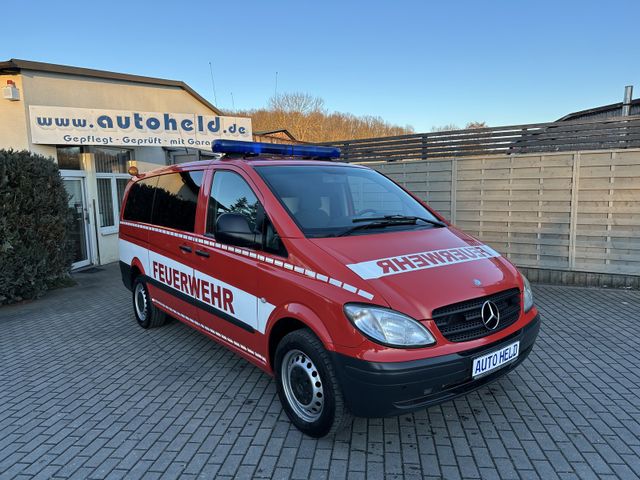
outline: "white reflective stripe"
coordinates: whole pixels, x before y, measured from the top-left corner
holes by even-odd
[[[148,251],[147,249],[136,244],[119,238],[119,253],[120,261],[130,266],[131,266],[134,258],[138,258],[145,272],[149,271]]]
[[[257,254],[251,251],[214,242],[207,242],[207,245],[217,249],[231,252],[257,259],[258,261],[262,262],[295,272],[310,278],[314,278],[324,283],[327,283],[365,298],[369,300],[373,299],[374,295],[366,291],[354,287],[339,280],[333,279],[325,275],[266,256]],[[179,236],[184,239],[193,241],[198,243],[202,243],[202,239],[191,235],[179,234],[173,231],[142,224],[125,221],[120,221],[121,225],[148,230],[173,236]]]
[[[147,275],[173,289],[212,306],[248,325],[261,333],[264,333],[268,318],[260,315],[269,314],[274,310],[275,306],[268,304],[271,309],[265,308],[259,309],[258,297],[230,284],[153,251],[149,250],[149,269]],[[183,273],[185,277],[177,278],[177,274],[167,279],[167,272],[173,272],[165,270],[161,265],[169,267],[177,272]]]
[[[257,311],[259,326],[258,330],[264,333],[266,329],[267,324],[268,320],[276,307],[268,302],[262,302],[260,299],[257,304]]]
[[[158,305],[185,320],[216,336],[227,343],[235,346],[250,354],[265,363],[266,363],[266,358],[253,350],[240,343],[217,331],[191,318],[161,302],[155,299],[152,299],[153,303]]]
[[[374,297],[373,295],[368,292],[361,290],[360,289],[357,293],[361,296],[368,299],[368,300],[372,300]]]
[[[466,246],[413,253],[392,257],[388,257],[347,265],[351,270],[364,279],[376,279],[386,276],[407,273],[413,271],[440,267],[473,261],[484,260],[500,256],[500,254],[486,245],[478,245],[474,246]]]
[[[120,260],[130,266],[134,258],[139,259],[146,274],[157,281],[204,303],[209,304],[264,334],[269,316],[276,307],[272,304],[259,302],[258,297],[236,287],[153,251],[120,238],[119,242]],[[168,267],[176,272],[176,278],[169,279],[164,276],[165,270],[163,266],[162,271],[162,278],[158,264]],[[231,293],[233,299],[231,303],[225,302],[224,289]],[[184,274],[186,278],[179,278],[178,272]],[[178,284],[182,288],[176,288],[174,281]],[[183,284],[182,279],[187,281]]]
[[[233,295],[233,304],[234,312],[230,312],[227,308],[222,310],[241,321],[249,325],[253,328],[261,333],[265,333],[266,324],[268,318],[260,318],[259,313],[259,298],[247,292],[232,285],[210,276],[200,271],[195,270],[195,277],[210,283],[212,285],[218,285],[229,290]],[[271,311],[276,307],[273,305]]]
[[[357,288],[348,284],[344,283],[343,284],[342,288],[353,293],[355,293],[357,292]]]

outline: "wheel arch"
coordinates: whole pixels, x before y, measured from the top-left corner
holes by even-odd
[[[136,278],[140,275],[145,274],[144,268],[141,261],[135,256],[131,261],[131,263],[121,260],[119,262],[122,281],[126,288],[131,291],[133,290],[133,284]]]
[[[333,350],[333,340],[328,330],[318,315],[306,306],[298,304],[288,304],[284,309],[275,311],[267,330],[266,335],[268,340],[267,344],[268,362],[270,368],[273,372],[274,365],[275,353],[277,346],[284,336],[293,331],[304,328],[310,329],[321,342],[326,350]]]
[[[131,262],[130,273],[130,280],[132,285],[134,281],[137,276],[141,275],[145,275],[145,271],[142,263],[139,258],[135,257],[134,257]]]

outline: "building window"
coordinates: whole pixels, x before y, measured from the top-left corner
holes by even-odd
[[[131,150],[113,148],[95,147],[94,149],[96,172],[101,173],[123,174],[127,172],[128,167],[127,162],[131,161]]]
[[[115,226],[114,209],[112,194],[112,185],[111,187],[112,180],[108,178],[98,178],[97,183],[98,201],[100,213],[100,228]]]
[[[129,178],[116,178],[116,188],[117,200],[118,206],[121,206],[124,195],[124,191],[127,184],[129,180]]]
[[[97,188],[99,223],[103,234],[113,233],[117,232],[121,206],[125,188],[130,177],[127,173],[128,165],[132,158],[132,151],[124,149],[114,148],[96,147],[92,149],[94,154],[97,183]]]
[[[82,151],[81,147],[77,147],[56,147],[57,153],[58,167],[59,169],[74,170],[82,170],[82,166],[81,157]]]

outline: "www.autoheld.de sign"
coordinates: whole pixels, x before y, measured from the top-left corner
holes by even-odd
[[[213,140],[219,139],[252,140],[251,118],[160,112],[147,112],[44,106],[29,106],[32,143],[38,144],[61,145],[89,145],[187,147],[210,150]]]

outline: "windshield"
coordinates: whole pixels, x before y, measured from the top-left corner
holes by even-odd
[[[442,225],[424,206],[387,178],[374,170],[355,167],[302,165],[286,166],[270,166],[255,167],[258,172],[307,237],[327,237],[345,235],[359,235],[376,232],[426,228]]]

